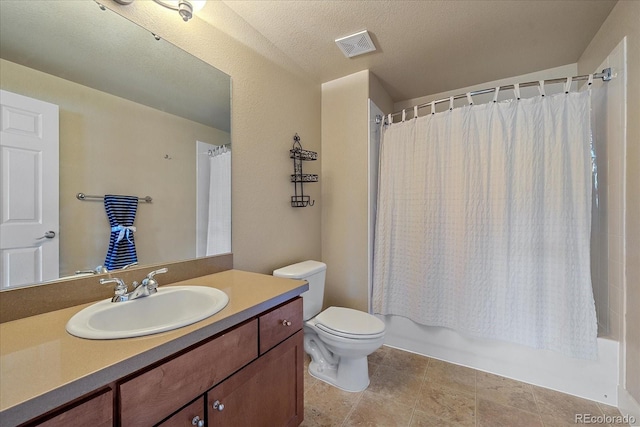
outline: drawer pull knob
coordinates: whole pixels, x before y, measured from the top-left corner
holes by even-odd
[[[223,411],[225,406],[218,400],[216,400],[212,405],[214,410]]]
[[[204,420],[200,419],[200,417],[199,416],[195,416],[192,420],[192,425],[199,427],[204,427]]]
[[[292,324],[292,322],[288,320],[286,320],[286,319],[282,321],[282,325],[285,326],[291,326]]]

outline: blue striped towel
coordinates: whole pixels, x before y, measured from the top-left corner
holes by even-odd
[[[133,226],[138,206],[138,197],[133,196],[111,195],[105,195],[104,202],[106,212],[111,228],[110,241],[104,265],[108,270],[118,269],[130,264],[137,262],[137,257],[134,238],[134,233],[137,229]]]

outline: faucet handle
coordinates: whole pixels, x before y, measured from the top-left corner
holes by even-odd
[[[168,268],[165,267],[148,273],[147,278],[150,279],[151,279],[157,274],[167,273],[168,272]]]
[[[118,278],[112,278],[110,279],[100,279],[100,284],[103,284],[116,283],[115,291],[115,295],[118,296],[122,296],[126,294],[128,289],[127,285],[125,283],[122,279]]]
[[[160,274],[168,272],[168,268],[165,267],[151,272],[147,275],[145,279],[142,280],[142,285],[146,286],[149,291],[151,292],[155,292],[158,286],[158,282],[154,279],[155,274]]]
[[[134,261],[136,262],[133,262],[122,267],[121,270],[124,270],[138,265],[138,261]]]

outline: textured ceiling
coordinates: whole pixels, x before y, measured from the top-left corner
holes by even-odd
[[[320,0],[259,1],[223,0],[224,4],[266,38],[274,47],[317,82],[323,83],[367,68],[377,75],[394,101],[399,101],[555,67],[576,62],[604,21],[616,2],[607,0],[556,0],[552,1],[508,0],[495,1],[481,0],[413,1],[391,0],[346,0],[340,1]],[[367,29],[378,48],[376,52],[349,59],[344,56],[333,41],[337,38]],[[213,7],[206,6],[201,17],[216,26]]]

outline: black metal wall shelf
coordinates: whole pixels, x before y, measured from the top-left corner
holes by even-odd
[[[303,184],[305,183],[318,182],[318,175],[314,174],[304,174],[302,170],[302,161],[312,161],[317,160],[317,153],[312,151],[302,149],[300,138],[297,133],[293,136],[294,142],[292,148],[290,151],[290,158],[293,159],[294,171],[290,179],[294,184],[294,196],[291,197],[291,207],[302,207],[313,206],[316,200],[311,200],[310,196],[304,194]]]
[[[306,182],[318,182],[318,175],[312,174],[301,174],[299,175],[291,175],[291,182],[297,182],[295,183],[301,182],[299,183]]]

